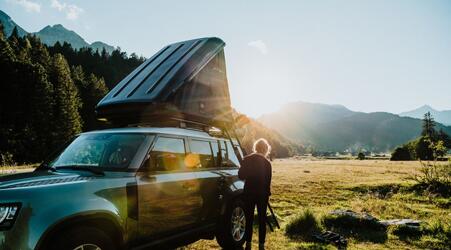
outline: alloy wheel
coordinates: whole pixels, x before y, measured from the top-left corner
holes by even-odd
[[[245,233],[246,221],[245,213],[243,209],[244,208],[239,207],[235,207],[232,213],[231,220],[231,234],[233,238],[236,242],[241,241],[243,238]]]

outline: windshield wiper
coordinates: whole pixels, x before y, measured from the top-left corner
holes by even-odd
[[[88,171],[97,175],[105,176],[103,175],[105,175],[103,171],[98,169],[91,168],[91,167],[76,165],[70,165],[66,166],[60,166],[55,168],[58,169],[66,169],[77,170]]]
[[[44,163],[40,165],[34,170],[50,170],[52,172],[56,172],[56,168],[52,166],[50,166],[46,163]]]

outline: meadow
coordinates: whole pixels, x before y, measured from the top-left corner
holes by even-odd
[[[446,249],[450,244],[449,231],[451,220],[450,199],[412,191],[408,188],[415,184],[413,177],[418,174],[421,167],[420,162],[393,162],[385,160],[354,160],[281,159],[273,161],[273,172],[272,195],[270,201],[279,219],[282,228],[273,232],[268,231],[266,249],[337,249],[333,246],[304,240],[299,238],[288,237],[285,233],[285,227],[298,215],[307,209],[311,211],[319,221],[333,209],[350,209],[356,212],[366,212],[379,219],[396,219],[409,218],[423,221],[422,228],[438,228],[445,229],[445,239],[437,234],[419,235],[415,236],[396,233],[394,229],[389,227],[386,231],[374,233],[364,234],[365,228],[360,232],[347,232],[348,249]],[[202,240],[180,249],[220,249],[214,240]],[[253,248],[258,250],[258,236],[254,229]]]
[[[288,237],[284,230],[294,219],[307,210],[312,212],[316,218],[321,230],[331,229],[324,226],[323,220],[333,209],[348,209],[358,212],[366,212],[379,219],[399,219],[408,218],[422,221],[422,230],[426,229],[432,233],[422,235],[402,234],[396,233],[396,228],[390,227],[386,230],[374,232],[363,227],[359,229],[353,229],[347,232],[339,231],[348,239],[348,249],[446,249],[451,243],[450,238],[451,218],[450,199],[412,189],[415,184],[414,177],[420,174],[421,163],[416,161],[394,162],[382,159],[374,160],[323,160],[314,158],[302,159],[289,158],[273,160],[273,169],[272,194],[270,201],[282,227],[271,233],[268,229],[266,249],[336,249],[334,245],[319,243],[300,237]],[[179,250],[210,249],[220,249],[215,240],[200,240],[190,245],[178,248]],[[19,167],[0,167],[0,174],[7,174],[31,171],[33,166],[23,166]],[[257,228],[254,224],[253,249],[258,249]]]

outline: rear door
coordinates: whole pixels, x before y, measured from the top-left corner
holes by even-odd
[[[192,227],[197,221],[202,205],[202,198],[200,192],[200,184],[197,180],[196,172],[187,164],[188,158],[186,152],[186,138],[182,137],[163,136],[159,136],[152,147],[147,159],[138,174],[137,180],[138,184],[139,219],[138,221],[139,235],[144,238],[167,234]]]
[[[220,194],[219,183],[221,175],[217,171],[220,166],[219,159],[216,157],[220,155],[218,141],[202,139],[190,138],[190,152],[189,156],[192,160],[191,161],[196,167],[197,171],[196,173],[200,186],[200,191],[202,199],[202,204],[201,211],[198,218],[200,222],[204,223],[212,222],[210,223],[216,222],[217,216],[219,214],[220,204],[219,196]]]

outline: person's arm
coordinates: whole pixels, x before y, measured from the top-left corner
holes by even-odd
[[[268,167],[269,165],[268,170],[269,168],[268,179],[268,196],[272,195],[271,194],[271,189],[272,173],[272,166],[270,162],[268,162]]]

